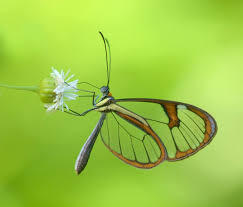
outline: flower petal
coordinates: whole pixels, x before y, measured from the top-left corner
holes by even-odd
[[[79,96],[75,93],[78,92],[77,88],[78,80],[75,80],[68,83],[68,81],[74,77],[74,75],[70,75],[68,78],[70,71],[69,69],[65,74],[63,70],[62,69],[59,73],[53,66],[51,76],[52,77],[54,78],[56,84],[56,88],[52,91],[55,92],[56,96],[52,104],[45,105],[45,106],[47,109],[47,111],[56,110],[60,109],[58,110],[64,111],[64,107],[68,110],[69,110],[69,106],[64,102],[67,101],[74,100]]]

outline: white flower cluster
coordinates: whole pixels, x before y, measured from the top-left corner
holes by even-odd
[[[59,110],[64,111],[64,109],[65,107],[68,111],[69,109],[69,108],[65,102],[67,101],[74,100],[79,96],[75,93],[78,92],[77,88],[78,80],[76,80],[69,82],[67,82],[75,76],[73,75],[71,75],[68,77],[70,70],[65,74],[63,70],[62,69],[60,73],[55,69],[53,67],[52,70],[51,76],[54,80],[56,85],[56,87],[53,92],[56,94],[56,98],[54,100],[52,104],[46,104],[45,106],[47,109],[47,111]]]

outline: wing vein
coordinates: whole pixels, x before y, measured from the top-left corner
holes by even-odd
[[[197,140],[200,144],[201,142],[197,137],[187,125],[182,121],[181,122],[192,134]]]
[[[123,127],[112,112],[111,112],[118,125],[120,125],[123,130],[130,136],[131,136],[140,141],[142,141],[140,139],[134,136],[126,130],[124,126]]]
[[[170,128],[170,131],[172,138],[173,141],[177,151],[180,151],[175,141],[174,135],[173,134]]]
[[[189,119],[193,121],[195,125],[199,128],[200,131],[204,134],[204,133],[198,125],[188,114],[183,111],[182,111]],[[203,128],[205,128],[204,126]]]
[[[143,118],[146,120],[154,121],[160,123],[168,125],[168,123],[167,123],[160,121],[148,118]]]
[[[137,158],[134,148],[132,140],[132,136],[130,134],[130,140],[133,151],[134,155],[135,161],[138,161]]]
[[[190,148],[191,148],[190,145],[182,132],[179,127],[177,127],[179,131],[182,135],[184,139]]]
[[[121,145],[120,138],[120,129],[119,131],[120,127],[119,129],[120,126],[118,124],[118,139],[120,151],[122,156],[123,156]]]
[[[153,145],[152,144],[150,139],[148,139],[150,144],[151,145],[153,149],[155,154],[157,157],[157,158],[161,155],[158,155]]]
[[[143,146],[146,152],[147,158],[148,156],[148,160],[151,164],[151,162],[148,152],[144,143],[144,140],[146,136],[145,134],[142,141],[143,145]]]

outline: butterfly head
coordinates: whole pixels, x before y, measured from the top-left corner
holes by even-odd
[[[109,96],[113,96],[112,95],[109,90],[109,87],[108,86],[104,86],[100,88],[100,90],[103,95],[103,97]]]

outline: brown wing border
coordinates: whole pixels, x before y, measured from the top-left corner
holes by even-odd
[[[183,105],[187,107],[187,109],[193,112],[203,119],[205,124],[205,129],[204,138],[202,142],[195,150],[190,149],[185,152],[181,152],[177,151],[175,158],[172,159],[168,157],[167,158],[168,161],[175,161],[182,160],[196,153],[202,149],[210,143],[216,134],[218,129],[217,124],[214,118],[207,112],[195,106],[181,102],[172,101],[156,99],[142,98],[129,98],[127,99],[117,99],[116,98],[115,103],[120,102],[144,102],[155,103],[160,104],[169,118],[169,122],[168,125],[170,129],[176,126],[179,126],[180,122],[180,121],[177,115],[177,106],[179,105]],[[156,133],[154,133],[157,137]]]
[[[167,159],[167,154],[166,149],[163,143],[157,134],[153,131],[149,125],[147,126],[143,123],[133,117],[117,111],[114,111],[110,113],[114,113],[126,121],[139,128],[152,137],[157,144],[159,148],[161,153],[160,156],[156,162],[144,163],[142,163],[136,160],[132,160],[128,159],[120,154],[114,150],[108,145],[102,140],[105,145],[113,154],[126,163],[138,168],[140,168],[147,169],[152,168],[158,165]],[[101,132],[101,136],[102,138],[102,134]]]

